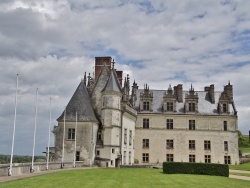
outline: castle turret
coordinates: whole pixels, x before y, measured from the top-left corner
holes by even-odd
[[[100,160],[103,159],[109,159],[111,163],[108,163],[108,166],[112,167],[116,167],[120,164],[120,160],[119,155],[121,153],[120,148],[121,148],[120,144],[121,136],[121,104],[122,93],[118,79],[115,71],[114,68],[111,71],[109,78],[103,90],[102,91],[102,105],[101,109],[102,109],[101,115],[102,127],[103,127],[102,132],[102,138],[103,146],[102,148],[98,148],[100,156]]]

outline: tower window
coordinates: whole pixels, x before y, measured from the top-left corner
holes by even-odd
[[[74,140],[75,138],[75,129],[73,128],[69,128],[68,131],[68,139],[70,140]]]

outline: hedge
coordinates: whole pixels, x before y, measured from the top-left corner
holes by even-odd
[[[221,164],[205,163],[194,163],[176,162],[163,162],[163,173],[170,174],[196,174],[207,175],[222,176],[229,177],[229,166],[225,164]]]

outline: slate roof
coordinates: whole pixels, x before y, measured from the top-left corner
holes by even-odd
[[[109,78],[103,90],[101,91],[114,91],[121,92],[121,90],[120,86],[118,82],[118,80],[116,76],[116,74],[113,69],[110,74]]]
[[[83,81],[81,81],[79,85],[69,102],[66,108],[66,115],[65,120],[68,121],[75,121],[76,115],[76,110],[77,112],[78,121],[96,121],[97,123],[97,119],[94,112],[93,108],[91,104],[91,100],[88,93],[87,89]],[[57,120],[58,121],[63,121],[64,119],[64,110],[62,114]]]
[[[214,115],[218,114],[218,106],[219,98],[221,94],[221,92],[217,91],[214,92],[215,98],[215,104],[212,104],[210,100],[209,93],[206,91],[196,91],[195,93],[199,94],[198,95],[198,108],[199,114]],[[166,90],[155,90],[149,89],[151,90],[149,91],[153,93],[153,97],[152,110],[154,110],[150,112],[146,111],[144,112],[143,111],[139,113],[163,113],[162,112],[162,105],[164,94],[168,91]],[[183,102],[176,102],[176,110],[175,114],[184,114],[184,110],[185,96],[190,92],[188,91],[183,91]],[[139,112],[140,93],[142,93],[145,91],[142,89],[138,89],[136,95],[137,93],[137,100],[135,104],[137,112],[138,110]],[[234,109],[231,103],[229,107],[230,111],[230,115],[234,115]]]

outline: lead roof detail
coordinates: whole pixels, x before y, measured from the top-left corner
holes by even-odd
[[[65,120],[68,121],[75,121],[76,117],[76,111],[77,113],[77,120],[80,121],[93,121],[97,122],[97,119],[95,115],[87,89],[84,83],[84,81],[81,81],[79,85],[69,102],[66,108],[66,113]],[[59,121],[63,121],[64,119],[64,111],[61,116],[57,119]]]

